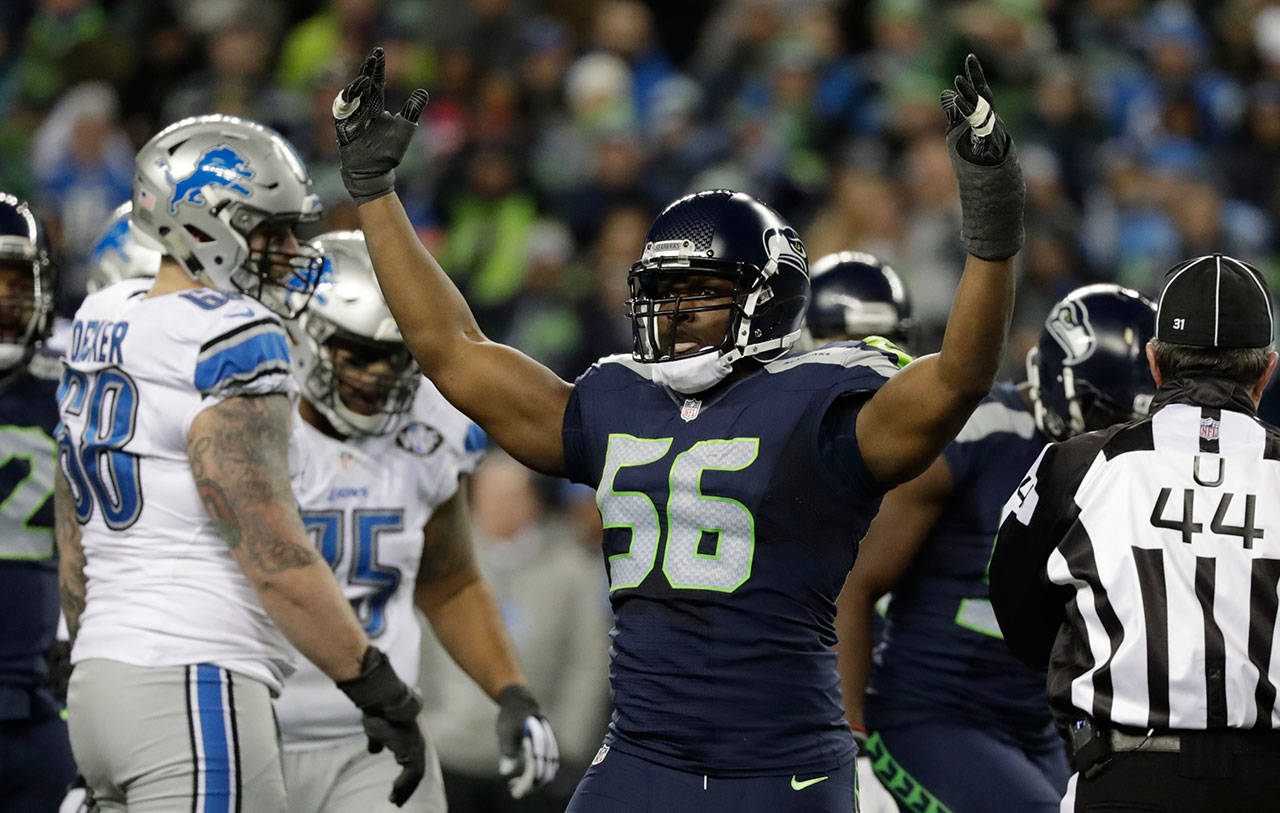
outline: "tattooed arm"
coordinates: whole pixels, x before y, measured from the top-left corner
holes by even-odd
[[[361,658],[370,644],[326,563],[318,555],[304,531],[290,483],[288,467],[288,439],[291,406],[285,395],[232,397],[198,414],[188,433],[187,452],[197,489],[208,513],[226,541],[237,564],[253,584],[265,610],[299,651],[334,680],[348,680],[361,674]]]
[[[75,517],[74,500],[64,473],[59,466],[55,474],[55,538],[59,556],[59,592],[62,611],[68,627],[70,640],[73,644],[79,629],[80,617],[85,608],[87,580],[84,572],[86,563],[81,541],[82,533],[81,528]]]
[[[424,613],[448,655],[494,700],[507,686],[527,684],[503,622],[496,598],[478,570],[471,537],[465,494],[461,486],[458,493],[435,512],[424,530],[424,549],[415,587],[415,603]]]

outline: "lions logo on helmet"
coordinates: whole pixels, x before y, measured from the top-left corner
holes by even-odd
[[[1155,387],[1145,356],[1145,345],[1154,336],[1156,305],[1137,292],[1114,284],[1097,284],[1075,290],[1052,308],[1037,346],[1027,353],[1027,371],[1034,417],[1038,428],[1053,440],[1063,440],[1075,435],[1146,416]]]
[[[92,293],[122,280],[134,278],[154,278],[159,270],[162,254],[139,241],[131,221],[132,203],[125,202],[113,212],[102,234],[95,243],[91,253],[87,289]]]
[[[200,194],[205,187],[224,187],[249,197],[253,190],[237,181],[250,179],[255,175],[248,167],[248,161],[233,149],[224,144],[205,152],[197,161],[195,167],[189,175],[173,183],[174,191],[169,203],[170,214],[175,214],[180,203],[202,205],[206,202]]]

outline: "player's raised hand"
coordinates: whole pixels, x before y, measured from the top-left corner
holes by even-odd
[[[365,60],[358,76],[335,97],[332,108],[341,164],[341,176],[348,191],[358,205],[390,193],[394,187],[394,170],[403,158],[429,98],[427,91],[420,88],[413,91],[398,114],[392,115],[385,108],[385,52],[378,46]]]
[[[954,88],[941,91],[941,102],[947,121],[947,143],[959,185],[962,205],[962,237],[967,251],[974,256],[993,261],[1006,259],[1017,253],[1023,242],[1022,221],[1025,189],[1015,147],[1003,122],[994,110],[991,91],[977,57],[970,53],[965,60],[964,75],[955,76]]]
[[[420,697],[398,677],[384,653],[371,645],[364,655],[361,673],[358,677],[336,684],[363,712],[363,727],[368,738],[369,753],[378,753],[385,748],[389,749],[402,770],[394,782],[389,800],[400,807],[409,799],[425,774],[425,739],[416,720],[423,706]]]
[[[513,798],[520,799],[535,788],[550,782],[556,775],[559,765],[558,745],[548,720],[541,713],[537,702],[527,687],[516,684],[503,690],[498,696],[499,710],[497,725],[500,752],[499,773],[508,779],[508,788]]]

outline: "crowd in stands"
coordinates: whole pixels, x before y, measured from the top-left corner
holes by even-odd
[[[202,0],[8,0],[0,14],[0,188],[33,198],[56,233],[70,307],[82,292],[88,250],[108,211],[129,196],[133,148],[166,123],[195,113],[226,112],[261,120],[286,134],[309,164],[327,208],[324,228],[357,225],[338,177],[329,110],[332,97],[372,44],[386,46],[392,104],[420,85],[433,95],[399,181],[402,195],[422,236],[465,291],[488,334],[527,350],[570,380],[598,355],[630,349],[625,276],[651,219],[670,199],[695,188],[734,187],[766,199],[800,230],[812,257],[849,247],[877,253],[904,277],[916,302],[924,351],[936,346],[962,262],[956,192],[943,145],[937,96],[965,51],[980,54],[1022,155],[1030,195],[1015,338],[1005,365],[1012,375],[1050,303],[1081,282],[1112,279],[1152,293],[1165,269],[1179,258],[1218,249],[1249,259],[1274,274],[1280,159],[1280,6],[1258,0],[1211,2],[1120,0],[873,0],[648,0]]]

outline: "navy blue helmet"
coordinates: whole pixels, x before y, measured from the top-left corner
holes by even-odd
[[[56,279],[56,269],[50,258],[49,242],[43,227],[26,202],[0,191],[0,332],[0,373],[12,370],[28,360],[38,343],[47,338],[52,328]]]
[[[1038,345],[1028,352],[1027,367],[1034,416],[1039,429],[1054,440],[1063,440],[1074,435],[1145,417],[1155,390],[1144,349],[1155,333],[1156,304],[1137,292],[1114,284],[1098,284],[1078,288],[1052,307]]]
[[[726,364],[750,357],[766,361],[784,354],[800,336],[809,292],[809,275],[805,249],[796,231],[768,206],[746,194],[724,189],[693,193],[672,203],[656,218],[647,235],[641,259],[632,266],[628,279],[631,294],[627,309],[633,325],[633,355],[637,361],[659,362],[716,352]],[[725,337],[719,345],[676,351],[674,326],[679,314],[715,310],[730,310]],[[722,278],[733,282],[732,293],[668,293],[670,282],[697,276]]]
[[[882,336],[904,347],[910,344],[915,324],[907,290],[894,270],[875,256],[862,252],[847,251],[825,255],[811,266],[811,291],[806,323],[810,336],[819,343],[857,339],[873,335]]]

